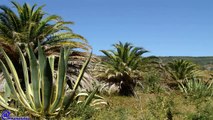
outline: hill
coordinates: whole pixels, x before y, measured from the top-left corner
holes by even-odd
[[[209,70],[213,70],[213,56],[205,56],[199,57],[183,56],[158,56],[162,61],[166,63],[173,60],[177,59],[181,59],[188,60],[194,63],[199,65],[202,69]],[[107,58],[104,56],[99,56],[102,60],[107,61]]]
[[[163,62],[167,62],[166,63],[175,59],[182,59],[191,61],[201,66],[201,68],[209,70],[213,70],[213,56],[209,56],[197,57],[183,56],[162,56],[164,57],[160,56],[159,58],[161,58]]]

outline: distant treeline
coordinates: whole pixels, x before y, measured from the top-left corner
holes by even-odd
[[[166,63],[176,59],[182,59],[187,60],[199,65],[201,68],[201,69],[212,70],[213,70],[213,56],[196,57],[184,56],[157,56],[165,63]],[[99,56],[102,60],[107,61],[106,57],[102,56]]]
[[[169,57],[165,56],[167,57],[158,57],[160,58],[165,62],[166,62],[176,59],[182,59],[191,61],[197,64],[204,65],[209,64],[213,64],[213,56],[203,57],[187,57],[183,56],[185,57],[179,56],[167,56]]]
[[[213,56],[201,57],[190,57],[186,56],[188,57],[182,56],[168,56],[164,57],[160,56],[162,57],[158,57],[162,59],[162,61],[166,63],[175,59],[181,59],[188,60],[196,64],[200,65],[200,66],[202,69],[213,70]]]

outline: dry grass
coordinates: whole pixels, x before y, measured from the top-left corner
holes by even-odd
[[[169,106],[170,106],[172,115],[173,116],[173,120],[186,120],[190,119],[190,115],[192,114],[196,114],[197,113],[199,108],[197,108],[200,104],[200,107],[205,106],[206,102],[213,102],[212,98],[210,99],[206,98],[202,98],[197,100],[194,100],[190,98],[186,98],[186,97],[179,93],[163,94],[152,94],[138,93],[138,98],[117,96],[106,97],[110,104],[110,107],[97,112],[94,114],[92,119],[99,120],[160,120],[167,119],[167,114]]]

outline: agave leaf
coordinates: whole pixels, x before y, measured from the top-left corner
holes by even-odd
[[[28,69],[27,65],[26,60],[20,48],[17,46],[17,47],[20,57],[22,64],[23,71],[24,75],[24,79],[26,88],[27,99],[29,100],[30,104],[32,107],[33,108],[35,109],[35,105],[31,97],[31,90],[32,92],[31,88],[29,84],[29,78],[28,71],[27,67]]]
[[[17,91],[20,96],[21,101],[22,99],[23,104],[29,107],[30,107],[30,106],[27,99],[26,98],[26,97],[21,87],[19,80],[18,75],[14,66],[12,62],[5,52],[6,51],[2,50],[3,55],[8,65],[12,75],[14,79],[14,82],[16,86]],[[5,73],[9,75],[7,77],[6,79],[9,78],[7,81],[7,82],[11,81],[12,83],[12,80],[8,77],[10,77],[9,74],[9,73]],[[2,65],[3,69],[7,69],[8,68],[4,67]],[[5,72],[7,71],[8,72],[7,70]]]
[[[70,105],[71,104],[74,102],[75,92],[77,92],[72,90],[70,93],[66,94],[63,102],[64,110],[68,110],[67,109]]]
[[[9,101],[9,97],[11,97],[11,91],[9,86],[6,81],[4,84],[4,99],[7,103]]]
[[[84,64],[82,68],[81,69],[75,84],[73,88],[74,91],[76,91],[80,83],[80,81],[81,81],[87,66],[88,65],[92,55],[92,52],[91,52],[89,57],[85,63]]]
[[[39,78],[40,73],[39,72],[39,68],[35,54],[34,55],[33,50],[29,47],[28,46],[27,51],[29,57],[30,63],[31,78],[32,86],[33,98],[35,105],[36,109],[39,110],[40,110],[41,106],[41,100],[40,89],[41,85],[40,84],[41,82]]]
[[[13,82],[7,69],[3,62],[0,59],[0,65],[4,74],[4,76],[11,90],[11,91],[23,106],[24,107],[31,112],[36,115],[39,113],[37,112],[31,108],[31,107],[28,102],[24,97],[25,96],[22,96],[20,92],[23,92],[21,88],[18,87],[20,86],[19,79],[17,82],[14,78],[15,81]],[[14,68],[13,70],[12,67],[14,67],[10,59],[8,58],[6,58],[10,61],[6,61],[10,63],[7,63],[11,65],[7,65],[10,67],[10,70],[12,74],[15,73],[17,74]],[[15,76],[17,75],[12,75]],[[14,85],[15,83],[15,87]]]
[[[54,68],[55,56],[49,56],[48,59],[51,69],[52,73],[52,78],[54,78]]]
[[[43,111],[46,112],[47,112],[51,104],[52,93],[53,89],[53,80],[52,76],[53,77],[51,68],[47,57],[46,57],[44,52],[41,47],[40,43],[38,43],[38,56],[39,62],[40,76],[41,82],[42,98],[42,103]]]
[[[89,94],[84,92],[85,93],[79,93],[74,97],[76,98],[84,96],[89,96]]]
[[[9,110],[11,110],[17,112],[19,110],[14,108],[13,108],[7,105],[9,104],[5,102],[7,101],[5,101],[4,98],[3,99],[1,95],[0,98],[0,105]]]
[[[91,103],[91,102],[98,90],[98,87],[96,87],[96,88],[86,99],[84,103],[83,107],[85,107]]]
[[[99,101],[91,104],[91,106],[104,105],[108,105],[108,103],[102,100],[103,101]]]
[[[58,63],[58,71],[56,83],[56,95],[54,99],[54,101],[51,107],[50,112],[54,111],[60,106],[64,99],[65,89],[64,90],[65,82],[65,77],[66,73],[65,66],[66,66],[65,64],[66,62],[64,58],[64,49],[61,49],[61,52],[60,57]]]
[[[77,104],[83,103],[83,101],[77,101]]]
[[[67,67],[69,56],[71,53],[70,48],[69,47],[65,47],[64,50],[64,54],[65,66],[65,70],[67,70]]]
[[[66,100],[68,100],[70,101],[66,103],[65,101],[63,102],[67,104],[65,104],[65,109],[64,107],[65,110],[69,107],[73,100],[76,93],[76,91],[82,79],[84,73],[89,62],[91,58],[92,52],[91,52],[89,57],[85,63],[84,64],[80,71],[80,72],[77,79],[73,88],[72,93],[70,96],[66,96]],[[69,112],[66,112],[67,115],[70,111],[67,111]]]
[[[105,99],[103,97],[96,94],[94,95],[94,99]]]
[[[12,93],[14,94],[16,98],[20,99],[20,102],[24,105],[23,101],[22,100],[19,95],[14,86],[14,84],[7,69],[3,62],[0,60],[0,64],[2,71],[4,74],[5,80],[6,78],[7,83],[10,88]]]
[[[96,99],[92,101],[92,104],[99,103],[99,102],[103,102],[108,103],[103,100],[105,99]]]

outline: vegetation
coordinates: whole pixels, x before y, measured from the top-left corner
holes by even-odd
[[[118,44],[114,44],[113,47],[115,47],[116,50],[101,50],[108,58],[109,60],[105,62],[101,63],[103,64],[102,69],[106,72],[100,71],[102,73],[97,76],[101,78],[102,79],[107,79],[107,81],[115,83],[119,85],[120,89],[119,91],[120,95],[125,95],[127,96],[132,95],[134,96],[135,95],[134,90],[134,88],[136,84],[136,77],[135,77],[138,73],[138,71],[139,65],[142,59],[141,55],[149,51],[139,47],[134,47],[132,44],[128,43],[122,44],[124,43],[119,42]]]
[[[213,81],[205,81],[201,79],[197,78],[193,78],[190,80],[187,79],[185,84],[182,82],[179,83],[179,87],[181,91],[182,92],[186,94],[186,95],[190,95],[196,98],[199,98],[204,96],[205,97],[209,96],[213,96]]]
[[[2,5],[0,7],[1,12],[0,17],[0,42],[5,51],[10,53],[12,54],[16,53],[14,47],[15,43],[18,43],[18,45],[21,45],[25,43],[30,43],[34,50],[38,47],[37,40],[38,42],[39,40],[42,45],[51,45],[45,51],[52,50],[59,47],[59,45],[70,45],[70,47],[75,48],[86,48],[87,47],[86,40],[81,36],[72,32],[70,28],[65,25],[69,24],[73,24],[73,22],[65,22],[61,17],[56,15],[52,15],[46,16],[45,12],[41,9],[45,6],[40,6],[36,8],[36,4],[31,7],[31,6],[25,3],[23,6],[15,2],[12,2],[12,3],[16,9],[16,11],[14,11],[7,7]],[[75,39],[78,39],[82,41],[75,41]]]
[[[198,70],[196,64],[190,62],[185,60],[175,60],[173,61],[168,63],[167,67],[166,68],[169,74],[171,79],[176,80],[182,80],[190,78],[195,77],[196,74],[197,76],[196,72],[198,72]]]
[[[38,53],[38,60],[30,47],[26,49],[29,59],[30,67],[29,65],[30,71],[28,75],[28,69],[26,60],[24,56],[19,47],[17,47],[19,51],[22,62],[22,66],[24,74],[24,78],[26,87],[26,95],[21,87],[17,73],[14,66],[9,58],[6,53],[2,51],[5,58],[10,69],[8,70],[5,65],[1,60],[0,62],[1,67],[10,89],[12,93],[17,99],[20,104],[27,110],[29,114],[35,117],[46,118],[50,118],[56,116],[60,114],[65,114],[69,113],[68,109],[70,105],[75,102],[75,101],[79,103],[78,98],[81,96],[86,96],[85,100],[83,103],[84,108],[91,103],[93,98],[95,98],[98,100],[94,104],[100,103],[103,98],[94,94],[98,91],[97,90],[91,93],[90,95],[86,93],[81,93],[77,94],[77,89],[84,73],[85,69],[88,64],[90,60],[91,55],[82,68],[74,86],[71,92],[65,94],[66,78],[66,74],[67,64],[69,53],[69,49],[65,48],[62,48],[60,54],[60,58],[58,62],[58,72],[54,80],[54,60],[53,56],[48,58],[44,55],[44,51],[42,49],[39,44]],[[18,108],[11,108],[1,96],[0,104],[4,107],[10,110],[18,112]],[[11,71],[13,77],[11,80],[10,73],[7,71]],[[101,102],[104,103],[104,101]]]
[[[192,57],[178,56],[173,56],[165,57],[159,56],[160,60],[161,58],[163,62],[166,63],[167,63],[173,60],[183,59],[184,60],[190,61],[198,65],[204,70],[213,70],[213,64],[212,60],[213,62],[213,58],[212,56],[200,57]]]
[[[87,40],[81,36],[72,32],[72,30],[66,26],[74,23],[72,22],[68,22],[64,21],[60,16],[54,15],[48,15],[42,10],[44,6],[37,6],[36,4],[31,7],[30,5],[26,4],[21,5],[16,2],[11,2],[15,9],[14,11],[8,7],[3,5],[0,6],[0,46],[3,48],[14,64],[20,78],[22,87],[24,87],[23,84],[24,84],[20,61],[18,61],[19,57],[17,50],[16,44],[23,50],[26,45],[28,44],[33,48],[34,52],[37,52],[38,46],[38,40],[45,50],[44,50],[47,55],[58,55],[61,46],[68,46],[72,49],[79,48],[87,50],[91,49],[87,43]],[[81,56],[80,52],[73,52],[70,54],[77,56]],[[0,54],[0,58],[3,59],[1,53]]]
[[[5,81],[4,86],[4,92],[0,94],[0,112],[6,109],[12,112],[11,116],[28,116],[32,119],[63,119],[86,120],[90,119],[95,120],[109,120],[113,119],[118,120],[213,120],[213,72],[209,69],[202,69],[211,67],[213,60],[211,57],[200,58],[182,57],[176,57],[174,61],[172,57],[142,57],[142,55],[148,51],[141,47],[136,47],[127,42],[125,43],[120,42],[113,45],[116,50],[101,50],[105,56],[98,58],[89,64],[92,57],[92,52],[87,59],[77,59],[74,63],[72,58],[76,55],[83,55],[73,49],[78,48],[88,50],[90,48],[85,39],[81,36],[72,32],[72,31],[67,25],[73,22],[64,22],[59,16],[53,15],[48,16],[42,10],[43,6],[37,7],[35,5],[31,6],[27,4],[21,5],[13,1],[12,3],[17,11],[14,11],[7,7],[2,5],[0,7],[0,44],[1,48],[0,55],[0,64],[1,70],[0,77],[0,81]],[[97,93],[104,95],[104,97],[97,95]],[[170,85],[175,83],[175,87]]]
[[[159,73],[155,71],[152,71],[145,73],[143,78],[144,78],[143,82],[141,83],[143,88],[143,91],[149,93],[160,93],[165,91],[165,89],[162,83],[162,78],[160,77],[160,73]]]
[[[111,106],[110,108],[106,108],[101,111],[96,112],[93,116],[93,119],[98,120],[108,120],[112,119],[121,120],[171,120],[201,120],[197,118],[199,118],[203,117],[204,120],[211,120],[212,118],[212,107],[213,103],[212,98],[201,98],[197,99],[185,98],[187,97],[180,95],[182,94],[172,92],[171,94],[164,93],[158,94],[151,94],[143,93],[140,91],[138,91],[138,98],[130,97],[116,96],[112,96],[106,97],[106,98]]]

